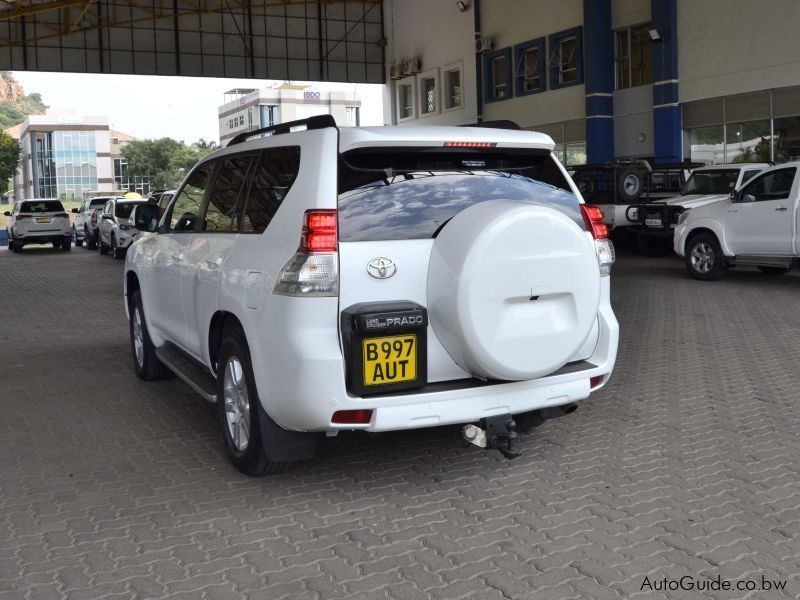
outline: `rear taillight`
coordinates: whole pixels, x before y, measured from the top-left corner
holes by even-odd
[[[460,141],[448,141],[444,143],[444,147],[459,148],[491,148],[496,147],[497,144],[493,142],[482,142]]]
[[[604,222],[604,217],[601,209],[596,206],[581,204],[581,212],[588,230],[590,231],[595,239],[608,238],[608,229]]]
[[[337,216],[336,210],[326,209],[314,209],[305,212],[298,250],[282,269],[273,290],[275,294],[294,296],[336,296],[338,292]]]
[[[604,220],[604,216],[601,209],[596,206],[581,204],[581,212],[588,231],[591,233],[595,241],[596,250],[601,276],[605,276],[610,275],[611,266],[615,263],[615,253],[613,244],[608,238],[608,230]]]
[[[93,225],[97,223],[98,218],[97,216],[97,212],[96,210],[91,213],[90,220]]]

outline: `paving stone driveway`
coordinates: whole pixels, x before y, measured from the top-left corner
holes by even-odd
[[[146,384],[133,376],[120,294],[121,262],[76,247],[71,253],[31,249],[19,255],[0,253],[0,598],[467,598],[590,598],[649,597],[780,598],[800,595],[800,275],[771,278],[745,269],[716,284],[690,281],[678,260],[622,256],[615,271],[612,296],[623,329],[617,369],[609,385],[570,416],[548,423],[523,439],[524,457],[508,462],[496,454],[460,447],[451,428],[379,436],[344,435],[326,445],[319,458],[278,477],[250,480],[227,463],[212,411],[178,380]],[[762,578],[787,581],[786,591],[651,592],[664,578],[705,577],[760,587]]]

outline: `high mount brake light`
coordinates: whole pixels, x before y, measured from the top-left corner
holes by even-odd
[[[596,206],[582,204],[580,208],[588,231],[590,231],[595,239],[603,239],[608,237],[608,230],[606,225],[603,221],[604,217],[601,209]]]
[[[338,253],[337,214],[335,209],[312,209],[304,212],[300,243],[297,251],[284,266],[280,272],[273,291],[277,294],[291,296],[336,296],[338,292]]]
[[[496,147],[497,144],[493,142],[476,142],[462,141],[464,142],[456,141],[450,141],[444,143],[444,147],[459,148],[491,148]]]

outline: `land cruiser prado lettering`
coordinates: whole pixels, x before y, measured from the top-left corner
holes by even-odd
[[[568,411],[608,381],[617,354],[618,326],[609,301],[609,274],[615,256],[599,209],[584,205],[580,194],[553,153],[553,141],[544,134],[487,127],[408,127],[338,128],[329,115],[244,133],[197,164],[174,196],[157,227],[145,225],[127,253],[123,283],[134,367],[139,378],[154,380],[176,374],[207,400],[216,404],[227,448],[234,464],[247,474],[276,473],[295,461],[312,458],[319,437],[347,430],[378,432],[459,424],[466,440],[514,458],[520,452],[516,432]]]

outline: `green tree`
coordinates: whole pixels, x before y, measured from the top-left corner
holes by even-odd
[[[177,187],[191,168],[203,157],[216,148],[216,143],[203,140],[191,145],[187,145],[171,138],[159,138],[161,139],[132,141],[123,148],[122,152],[127,160],[127,173],[131,176],[145,176],[150,178],[151,186],[155,188],[168,189]]]
[[[5,193],[8,188],[8,182],[13,176],[16,171],[20,161],[20,144],[16,139],[4,132],[0,131],[0,193]]]

